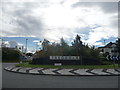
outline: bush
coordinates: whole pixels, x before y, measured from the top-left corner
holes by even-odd
[[[103,65],[111,65],[113,63],[108,61],[104,61],[100,64]]]
[[[20,51],[14,49],[3,47],[2,50],[2,60],[5,61],[18,61],[19,59],[20,54],[21,55]]]

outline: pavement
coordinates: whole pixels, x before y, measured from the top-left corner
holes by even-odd
[[[43,75],[50,75],[65,76],[119,76],[120,74],[120,69],[66,69],[54,68],[56,69],[50,68],[29,68],[21,67],[17,67],[13,65],[11,66],[10,66],[3,68],[7,71],[18,73],[27,74]]]

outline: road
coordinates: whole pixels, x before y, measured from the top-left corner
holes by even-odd
[[[118,76],[56,76],[40,75],[36,75],[22,74],[10,72],[3,70],[2,75],[2,88],[118,88]],[[13,64],[9,63],[4,63],[3,66],[3,68]]]

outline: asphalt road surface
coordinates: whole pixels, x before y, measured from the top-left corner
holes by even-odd
[[[118,88],[118,76],[54,76],[42,75],[38,75],[22,74],[10,72],[3,70],[2,75],[2,88]],[[13,64],[10,63],[4,63],[2,67],[6,67]]]

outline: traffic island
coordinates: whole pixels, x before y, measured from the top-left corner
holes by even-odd
[[[7,71],[18,73],[27,74],[42,75],[46,75],[61,76],[119,76],[120,74],[120,69],[75,69],[69,68],[71,69],[65,68],[67,69],[63,68],[39,68],[27,67],[13,66],[9,66],[5,68],[3,68]]]

